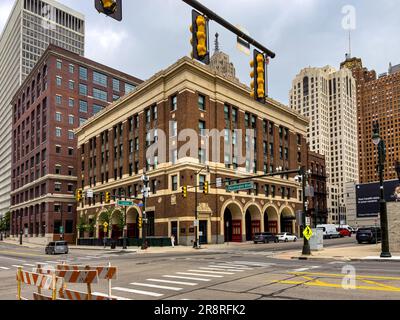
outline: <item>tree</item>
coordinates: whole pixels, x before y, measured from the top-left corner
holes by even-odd
[[[82,234],[86,229],[86,222],[84,217],[82,215],[79,220],[79,223],[77,225],[77,229],[79,234],[78,237],[81,238]]]
[[[9,231],[10,229],[10,220],[11,214],[12,213],[8,212],[7,213],[3,215],[0,219],[0,231],[5,232]]]

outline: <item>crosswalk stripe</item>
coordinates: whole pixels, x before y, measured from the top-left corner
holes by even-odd
[[[152,284],[140,283],[129,283],[132,285],[148,287],[153,288],[165,289],[166,290],[179,291],[183,289],[178,287],[161,286]]]
[[[114,298],[118,300],[131,300],[133,299],[123,298],[125,297],[113,296],[112,294],[111,298]],[[94,291],[93,295],[105,297],[107,297],[109,296],[103,293],[95,292]]]
[[[168,278],[185,279],[199,281],[203,281],[207,282],[211,280],[210,279],[198,278],[190,277],[180,276],[168,275],[164,275],[162,276]]]
[[[199,276],[205,276],[215,278],[223,278],[223,276],[219,275],[207,275],[199,273],[182,272],[176,272],[176,274],[184,275]]]
[[[309,268],[297,268],[299,269],[295,269],[292,271],[299,272],[305,271],[311,269]]]
[[[130,293],[134,293],[142,295],[146,295],[154,297],[160,297],[164,295],[162,294],[153,292],[137,290],[133,289],[126,288],[120,287],[113,287],[112,290],[121,291]]]
[[[247,270],[239,269],[226,269],[222,268],[208,267],[201,267],[198,269],[207,270],[221,271],[238,272],[243,272]]]
[[[265,267],[275,265],[275,263],[264,263],[249,261],[234,261],[235,264],[239,264],[249,266],[254,266]]]
[[[58,262],[54,261],[44,261],[47,262],[49,264],[58,264]]]
[[[17,268],[23,268],[23,266],[16,265],[12,265],[12,267]]]
[[[35,267],[35,265],[31,264],[22,264],[25,266],[31,267]]]
[[[0,269],[6,270],[10,270],[10,268],[4,267],[0,267]]]
[[[211,273],[214,274],[229,275],[233,275],[236,273],[228,272],[218,271],[214,271],[198,270],[187,270],[190,272],[199,272],[207,274]]]
[[[211,267],[218,268],[235,269],[249,270],[253,270],[253,268],[247,267],[241,266],[243,267],[237,266],[238,267],[233,266],[221,265],[208,265]]]
[[[198,283],[185,282],[177,281],[166,280],[158,279],[146,279],[146,281],[158,282],[163,283],[177,284],[181,285],[194,286],[198,285]]]

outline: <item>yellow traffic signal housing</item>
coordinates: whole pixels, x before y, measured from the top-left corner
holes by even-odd
[[[205,194],[209,194],[209,185],[208,181],[205,181],[203,187],[203,193]]]
[[[138,217],[138,228],[142,228],[143,222],[142,217]]]
[[[121,21],[122,19],[122,0],[95,0],[95,7],[99,13],[103,13],[108,16],[116,20]]]
[[[76,201],[79,202],[77,203],[82,202],[83,198],[83,193],[81,189],[77,189],[79,190],[76,190]]]
[[[209,41],[209,20],[204,16],[195,10],[192,10],[192,24],[190,28],[192,35],[191,43],[192,47],[192,58],[193,58],[205,64],[210,64]]]
[[[266,70],[266,60],[265,55],[257,50],[254,50],[254,59],[250,63],[250,67],[254,69],[251,71],[250,76],[252,79],[250,86],[251,88],[251,97],[255,98],[259,102],[265,103],[266,93],[266,85],[267,81]]]
[[[111,196],[110,192],[106,192],[105,195],[105,203],[108,204],[111,202]]]
[[[187,198],[187,186],[183,186],[182,189],[182,194],[183,198]]]

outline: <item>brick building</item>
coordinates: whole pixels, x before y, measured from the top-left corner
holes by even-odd
[[[369,183],[379,181],[379,177],[376,169],[377,159],[377,148],[372,141],[373,127],[375,122],[378,122],[380,127],[380,134],[386,145],[385,180],[392,180],[397,179],[395,167],[396,160],[400,160],[400,70],[400,66],[389,66],[389,72],[377,76],[376,72],[363,67],[362,60],[358,58],[347,58],[340,67],[352,70],[357,86],[358,137],[359,151],[359,171],[360,183]]]
[[[308,151],[308,168],[311,172],[311,175],[309,177],[309,184],[314,190],[314,197],[308,197],[308,211],[311,216],[313,226],[320,224],[326,224],[328,221],[327,198],[327,180],[326,169],[325,156],[311,151]]]
[[[73,241],[76,228],[76,209],[75,192],[78,171],[76,167],[78,156],[76,139],[73,130],[114,101],[134,89],[142,81],[138,79],[82,57],[76,54],[58,47],[50,45],[16,93],[12,101],[13,110],[12,179],[11,206],[11,235],[17,237],[22,230],[28,241],[40,243],[59,238],[61,220],[63,220],[65,240]]]
[[[308,124],[307,119],[269,97],[265,105],[257,102],[250,97],[250,89],[246,86],[223,76],[215,71],[188,58],[182,58],[175,64],[157,74],[142,84],[132,93],[111,105],[76,130],[79,149],[78,176],[83,178],[77,182],[84,190],[92,189],[96,196],[94,201],[85,200],[83,206],[78,209],[79,219],[95,225],[94,232],[80,235],[84,238],[93,237],[100,238],[104,236],[102,225],[102,213],[106,207],[114,208],[107,236],[115,239],[123,235],[119,221],[124,218],[124,210],[113,201],[108,206],[104,202],[104,193],[109,191],[113,195],[131,197],[141,197],[142,184],[141,177],[144,172],[149,176],[150,196],[147,202],[146,211],[148,220],[146,235],[168,237],[173,233],[178,244],[190,245],[194,239],[195,225],[195,198],[194,185],[201,185],[206,181],[211,182],[209,195],[198,192],[198,206],[200,238],[200,243],[222,243],[226,241],[250,241],[255,232],[268,231],[275,232],[286,231],[298,233],[299,227],[296,223],[296,213],[302,210],[301,189],[293,176],[255,179],[255,189],[250,191],[226,192],[225,186],[218,188],[213,184],[217,178],[232,179],[276,172],[277,168],[296,169],[307,164],[306,128]],[[225,150],[227,146],[237,145],[240,138],[255,149],[255,160],[241,164]],[[142,208],[135,206],[126,210],[127,233],[129,238],[141,238],[143,230],[138,227],[138,218],[142,216]],[[198,139],[195,146],[195,155],[180,154],[187,138],[178,139],[184,129],[192,129]],[[147,150],[160,142],[163,132],[166,136],[166,160],[162,160],[161,148],[155,157],[148,159]],[[220,134],[221,148],[211,148],[205,133],[207,129],[217,129]],[[235,129],[254,129],[255,135],[253,139],[246,139],[245,134],[236,137]],[[181,186],[188,186],[188,198],[182,198]],[[220,160],[214,160],[218,154]],[[150,134],[156,130],[157,134]]]

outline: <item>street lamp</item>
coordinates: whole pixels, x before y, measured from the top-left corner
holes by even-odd
[[[377,171],[379,171],[380,183],[380,217],[382,233],[382,251],[380,257],[383,258],[390,258],[391,254],[389,250],[388,223],[387,214],[387,208],[385,199],[384,194],[384,170],[385,166],[384,163],[386,159],[386,149],[384,140],[380,138],[379,126],[379,122],[374,123],[372,140],[373,144],[378,147],[378,160]]]
[[[206,166],[202,168],[202,169],[195,173],[195,218],[195,240],[193,246],[193,248],[198,249],[200,248],[199,244],[199,240],[198,236],[199,232],[198,210],[198,193],[197,178],[204,169],[206,169],[209,174],[210,170],[209,166]]]

